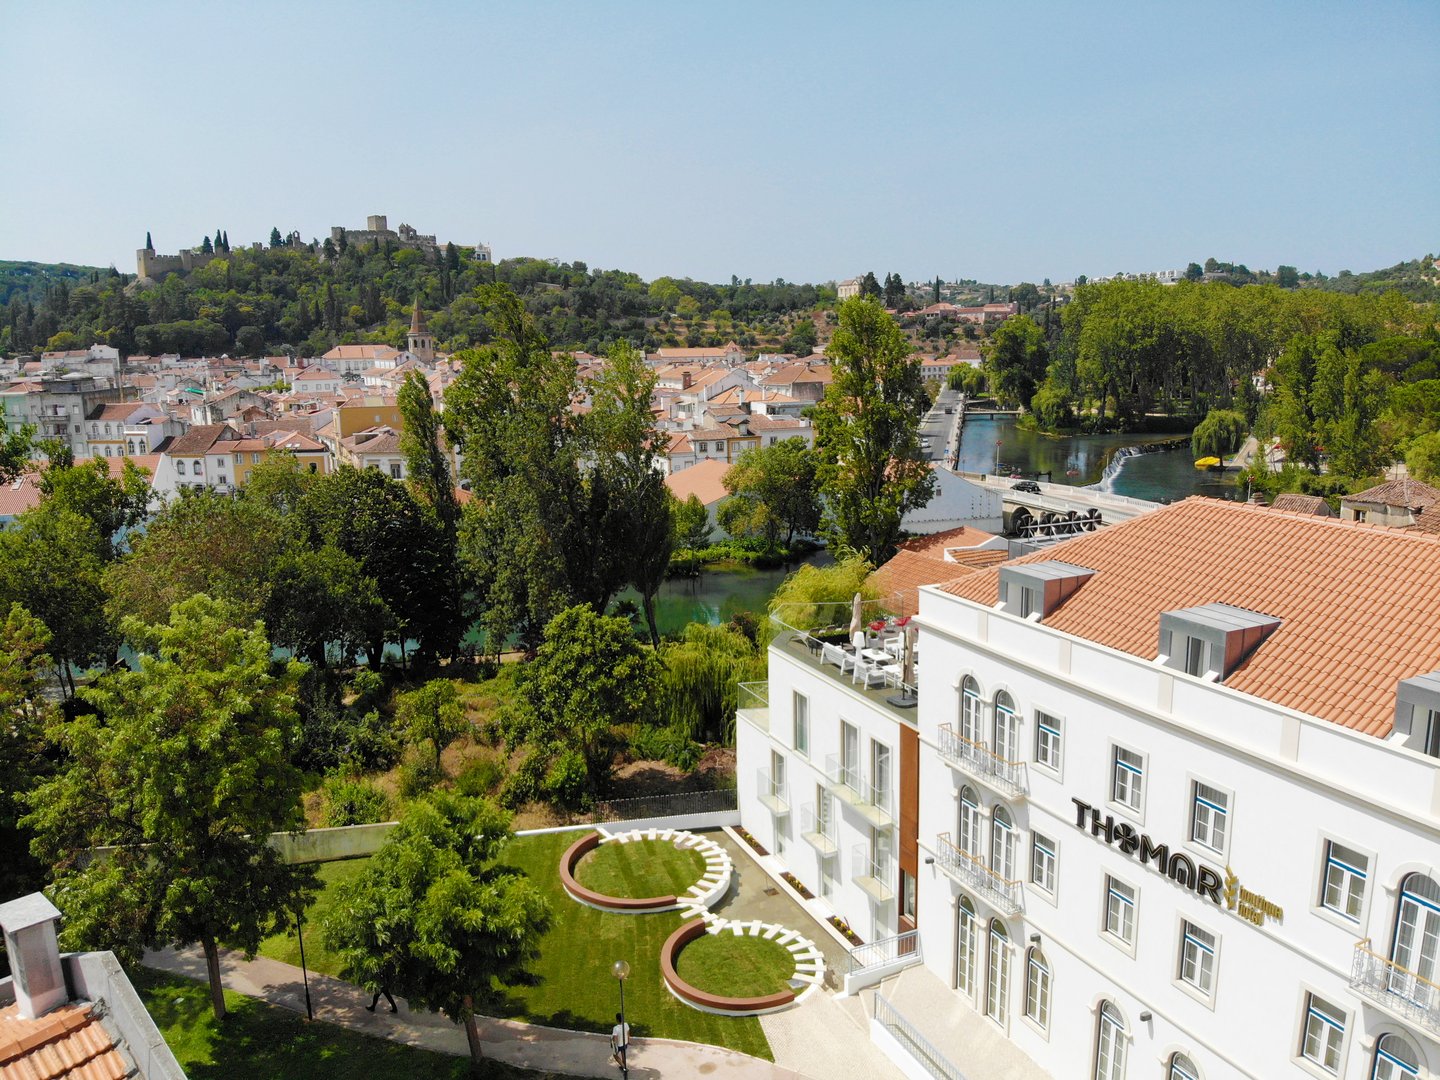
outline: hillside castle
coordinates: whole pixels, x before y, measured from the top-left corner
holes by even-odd
[[[388,243],[395,247],[419,249],[430,256],[436,255],[441,248],[435,236],[419,234],[412,226],[402,223],[397,230],[388,229],[387,215],[369,215],[365,229],[348,229],[342,226],[331,227],[330,237],[333,242],[350,244],[369,243]],[[210,253],[197,249],[185,249],[174,255],[158,255],[152,247],[147,246],[135,251],[138,277],[159,280],[172,273],[193,270],[204,266],[223,253]],[[486,244],[480,243],[473,246],[473,258],[481,262],[493,262],[492,248]],[[294,245],[303,244],[299,232],[292,232],[285,242]],[[253,250],[262,250],[262,245],[257,242],[251,245]]]

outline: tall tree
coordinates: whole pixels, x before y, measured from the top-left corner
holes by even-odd
[[[905,295],[905,284],[898,273],[887,274],[884,287],[884,305],[888,308],[897,308]]]
[[[51,726],[49,734],[66,756],[61,770],[28,794],[34,854],[54,868],[55,895],[66,915],[65,938],[72,945],[112,949],[132,963],[143,948],[200,943],[205,954],[214,1015],[226,1015],[218,952],[222,944],[253,956],[263,938],[288,922],[314,880],[312,871],[285,866],[268,834],[300,827],[303,777],[290,758],[300,734],[294,699],[303,665],[274,666],[262,624],[238,626],[240,614],[201,594],[177,604],[165,626],[127,620],[123,632],[140,653],[139,670],[116,669],[82,691],[83,700],[98,712]],[[97,859],[93,848],[111,848]]]
[[[1235,453],[1243,443],[1248,428],[1243,414],[1233,410],[1211,409],[1192,433],[1192,452],[1197,459],[1208,456],[1222,457]]]
[[[32,425],[26,425],[16,430],[7,430],[0,442],[0,485],[7,485],[29,468],[34,441],[35,429]]]
[[[856,552],[875,566],[888,559],[899,537],[905,512],[924,506],[934,493],[935,478],[919,446],[919,421],[927,406],[918,357],[913,356],[898,324],[873,299],[853,298],[840,304],[838,325],[826,353],[832,364],[833,380],[814,415],[820,464],[817,475],[827,509],[822,531],[836,546]]]
[[[873,271],[867,271],[860,284],[860,297],[877,298],[882,297],[883,291]]]
[[[282,245],[282,237],[277,227],[272,227],[269,239],[269,246],[276,249]]]
[[[210,237],[207,235],[202,239],[201,251],[206,254],[211,254],[214,250]]]
[[[405,457],[408,483],[415,497],[435,515],[453,545],[459,513],[449,455],[444,444],[439,414],[435,410],[427,378],[419,371],[410,371],[398,391],[397,403],[402,419],[400,448]]]
[[[1043,330],[1027,315],[1018,315],[1005,321],[993,332],[989,345],[985,347],[987,368],[994,390],[1005,404],[1028,406],[1046,372],[1048,354]]]
[[[386,989],[403,995],[414,1008],[437,1010],[465,1028],[473,1066],[477,1067],[484,1053],[475,1017],[478,1009],[497,1004],[504,987],[521,981],[526,964],[538,956],[540,939],[550,924],[545,896],[522,874],[495,864],[510,836],[510,817],[488,801],[438,792],[409,804],[399,823],[359,877],[342,885],[322,931],[327,945],[339,955],[341,976],[374,992]]]
[[[56,711],[45,684],[51,661],[47,651],[51,636],[42,623],[18,604],[12,604],[0,627],[0,753],[0,895],[17,896],[40,886],[42,866],[29,852],[30,833],[19,826],[19,819],[24,810],[23,797],[50,769],[44,743],[45,728],[55,720]]]
[[[475,497],[466,507],[461,536],[461,558],[481,603],[488,642],[493,650],[513,636],[527,649],[534,649],[547,622],[572,602],[576,581],[585,582],[593,571],[585,560],[590,550],[581,533],[587,497],[580,473],[582,447],[578,420],[571,406],[577,391],[574,361],[555,353],[518,296],[506,286],[484,286],[477,292],[495,336],[491,345],[457,354],[462,371],[446,392],[445,430],[463,456],[463,473]]]
[[[145,249],[149,252],[153,254],[154,250],[153,242],[150,231],[147,229]]]
[[[454,681],[442,678],[430,680],[415,690],[399,694],[396,701],[396,718],[402,729],[406,731],[412,743],[430,742],[434,755],[434,768],[439,772],[443,751],[469,727]]]
[[[53,462],[42,473],[39,486],[47,502],[54,507],[74,512],[90,521],[106,544],[100,551],[107,562],[117,555],[124,541],[124,534],[145,520],[152,497],[148,475],[128,459],[124,461],[120,478],[112,478],[106,459],[93,458],[76,465],[66,465]]]
[[[797,533],[812,534],[820,525],[821,511],[816,474],[816,457],[802,438],[797,437],[762,446],[747,447],[722,479],[733,499],[726,502],[739,508],[728,511],[733,523],[742,524],[749,535],[760,536],[771,549],[782,543],[788,548]],[[736,536],[736,530],[722,521],[727,531]]]
[[[937,274],[932,286],[932,304],[938,304],[941,299],[941,288],[942,284],[941,279]]]

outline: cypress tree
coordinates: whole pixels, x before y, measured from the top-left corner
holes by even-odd
[[[223,250],[227,253],[231,252],[231,248],[228,239],[228,231],[224,231],[222,234]]]
[[[214,250],[217,252],[221,252],[224,250],[221,232],[218,227],[213,242]]]
[[[155,253],[150,231],[147,229],[146,238],[146,250],[152,254]]]
[[[209,254],[213,253],[213,248],[212,243],[208,235],[206,235],[203,240],[201,248],[203,253]]]

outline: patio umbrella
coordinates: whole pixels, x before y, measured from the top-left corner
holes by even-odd
[[[916,645],[918,634],[918,629],[912,621],[906,625],[903,632],[904,636],[904,655],[901,679],[903,685],[907,687],[914,687],[916,683],[915,675],[916,671]]]
[[[854,596],[852,604],[852,618],[849,628],[849,633],[852,640],[855,634],[863,632],[864,626],[863,601],[860,593],[858,591]]]

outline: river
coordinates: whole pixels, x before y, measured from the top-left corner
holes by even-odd
[[[727,622],[738,612],[749,611],[763,618],[771,595],[785,579],[803,563],[823,565],[833,561],[827,552],[818,552],[797,563],[775,569],[762,570],[736,563],[728,563],[707,569],[697,578],[668,578],[662,585],[657,598],[657,620],[661,634],[678,634],[691,622],[718,624]],[[639,604],[640,599],[633,589],[628,589],[618,598]],[[643,615],[639,623],[643,630]]]
[[[1016,426],[1013,417],[971,416],[965,420],[959,451],[959,471],[994,473],[997,461],[1010,468],[1001,470],[1005,476],[1015,472],[1029,478],[1049,471],[1049,480],[1079,486],[1096,485],[1113,493],[1158,502],[1171,502],[1194,494],[1233,499],[1240,497],[1229,475],[1194,469],[1187,434],[1116,434],[1052,436]],[[1122,450],[1139,444],[1178,441],[1179,449],[1167,452],[1127,455]],[[1122,458],[1106,472],[1118,452]]]

